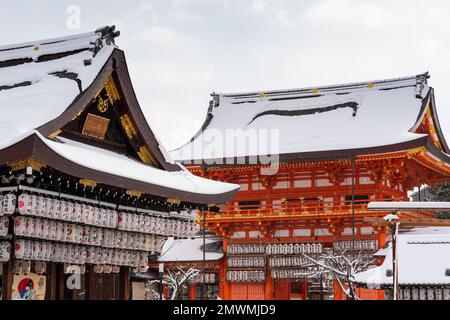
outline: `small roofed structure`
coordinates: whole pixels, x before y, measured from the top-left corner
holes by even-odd
[[[196,237],[192,239],[181,239],[169,238],[164,245],[162,249],[157,261],[164,264],[164,269],[175,271],[180,268],[185,271],[191,268],[201,270],[197,276],[190,280],[188,287],[181,291],[179,299],[200,300],[198,299],[215,300],[221,296],[220,277],[224,277],[220,267],[224,258],[222,239],[216,237],[210,238]],[[165,295],[168,296],[168,288],[164,286]]]
[[[450,300],[450,227],[417,227],[413,228],[405,228],[400,230],[397,239],[397,245],[399,300]],[[361,286],[373,289],[384,289],[389,300],[392,295],[393,279],[392,252],[392,246],[388,246],[383,249],[384,261],[381,265],[355,275],[355,281]]]
[[[158,258],[158,262],[203,262],[203,237],[198,237],[191,239],[176,239],[172,238],[168,238],[161,251],[161,254]],[[205,249],[205,261],[216,261],[223,258],[222,240],[212,239],[206,238],[205,241],[206,244]]]

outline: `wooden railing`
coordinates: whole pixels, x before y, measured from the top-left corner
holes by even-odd
[[[244,218],[259,217],[308,216],[335,215],[352,214],[352,205],[351,201],[339,201],[307,200],[286,202],[279,205],[265,205],[261,206],[253,205],[246,205],[234,206],[226,205],[220,206],[220,217],[237,218],[241,217]],[[366,213],[368,200],[355,200],[354,205],[354,209],[355,213]]]
[[[222,214],[242,214],[273,213],[281,213],[284,215],[309,214],[332,213],[351,213],[352,209],[352,202],[347,200],[341,201],[306,200],[303,201],[300,200],[296,201],[291,201],[282,203],[278,205],[265,205],[261,206],[253,205],[238,205],[234,206],[225,205],[220,207]],[[367,206],[368,200],[355,200],[354,205],[355,211],[367,211]]]

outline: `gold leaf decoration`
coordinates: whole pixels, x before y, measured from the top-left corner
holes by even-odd
[[[133,139],[133,137],[137,136],[137,132],[133,125],[132,124],[130,117],[129,118],[128,114],[125,114],[120,117],[121,124],[126,134],[129,139]]]
[[[139,198],[140,197],[141,197],[143,193],[135,190],[127,190],[126,193],[127,195]]]
[[[181,202],[181,200],[177,199],[167,199],[166,202],[170,204],[177,205],[179,205]]]
[[[85,186],[92,187],[90,188],[95,188],[97,184],[98,183],[94,181],[89,179],[80,179],[79,183]]]
[[[145,164],[149,164],[155,166],[156,166],[156,162],[153,156],[152,156],[146,146],[141,146],[138,152],[137,152],[140,158]]]
[[[34,171],[38,171],[40,172],[42,168],[46,167],[45,163],[33,157],[29,157],[31,158],[28,158],[13,162],[14,163],[9,163],[8,165],[11,169],[11,171],[16,171],[24,169],[27,167],[31,167]]]
[[[49,139],[53,139],[57,137],[62,131],[60,130],[58,130],[48,136]]]

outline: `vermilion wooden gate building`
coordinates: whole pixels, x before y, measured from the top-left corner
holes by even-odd
[[[222,299],[297,299],[314,298],[314,282],[294,276],[302,266],[288,246],[297,244],[297,250],[319,251],[328,248],[347,246],[354,236],[356,250],[365,250],[369,255],[386,243],[387,229],[381,228],[375,229],[362,218],[372,216],[385,216],[383,212],[367,212],[368,201],[408,201],[407,191],[424,184],[432,185],[441,181],[448,181],[450,173],[450,151],[444,139],[438,120],[433,89],[427,85],[428,73],[412,77],[323,87],[288,90],[225,94],[213,93],[204,126],[189,143],[171,153],[174,158],[180,160],[195,174],[212,179],[240,184],[241,188],[235,200],[222,207],[220,213],[205,215],[206,228],[224,238],[224,251],[227,255],[223,262],[220,283]],[[272,159],[272,175],[267,169],[271,165],[261,161],[261,155],[278,153],[279,159]],[[382,294],[364,291],[363,298],[382,299]],[[428,215],[405,212],[405,216]],[[342,295],[335,289],[334,298],[339,299]],[[288,245],[278,248],[279,243]],[[275,252],[271,249],[277,244]]]

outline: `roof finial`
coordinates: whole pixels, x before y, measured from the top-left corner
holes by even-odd
[[[427,79],[431,78],[428,71],[424,73],[416,76],[416,98],[422,99],[422,92],[425,86],[426,84],[427,86]]]
[[[116,31],[116,26],[114,25],[110,26],[106,26],[99,28],[96,31],[95,29],[95,33],[100,33],[101,35],[101,39],[105,39],[107,45],[115,44],[115,43],[114,39],[119,36],[120,36],[120,31]]]

